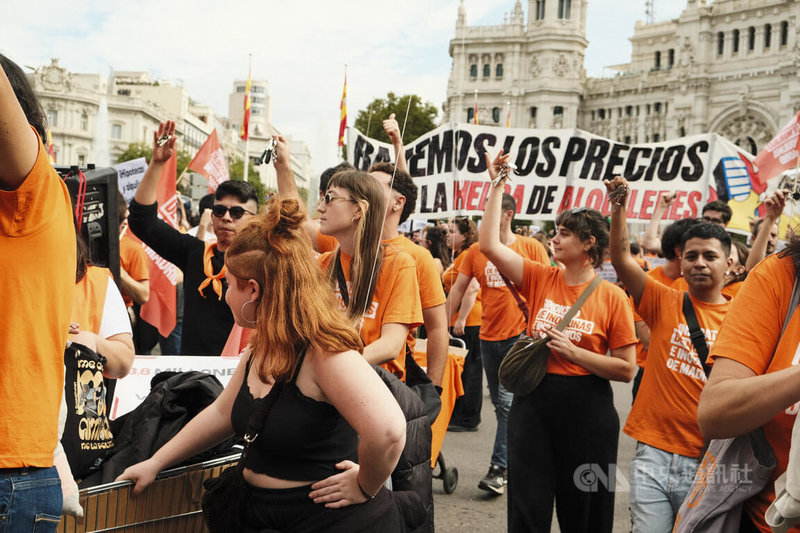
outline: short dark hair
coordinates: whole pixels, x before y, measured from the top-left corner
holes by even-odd
[[[221,200],[226,197],[233,196],[237,198],[239,202],[244,203],[252,199],[259,205],[259,199],[253,186],[248,182],[241,180],[228,180],[221,183],[218,187],[215,193],[215,200]]]
[[[516,202],[512,196],[507,193],[503,193],[501,205],[502,212],[511,211],[516,215]]]
[[[692,226],[702,222],[695,218],[686,218],[677,221],[671,224],[665,229],[661,239],[661,244],[662,254],[666,260],[671,260],[678,258],[675,249],[681,247],[683,234]]]
[[[691,226],[684,232],[681,238],[681,251],[685,248],[687,241],[693,238],[708,239],[715,239],[719,241],[722,246],[726,259],[730,254],[731,242],[731,238],[725,229],[718,225],[706,222],[701,222]]]
[[[641,248],[639,244],[635,241],[631,241],[630,246],[630,251],[632,255],[637,255],[641,252]]]
[[[26,75],[18,65],[4,55],[0,54],[0,66],[4,71],[14,92],[19,104],[23,111],[29,124],[35,128],[43,143],[46,142],[47,123],[46,116],[37,96]]]
[[[722,220],[725,225],[729,223],[732,217],[732,210],[726,203],[719,200],[715,200],[708,203],[704,206],[702,210],[702,214],[709,210],[714,211],[719,211],[722,215]]]
[[[333,175],[341,171],[350,170],[355,170],[355,167],[351,164],[347,162],[343,162],[335,166],[327,169],[321,173],[319,183],[319,191],[324,194],[327,190],[330,179]]]
[[[762,223],[765,219],[763,218],[759,218],[754,224],[752,233],[753,237],[756,237],[758,233],[760,227]],[[779,223],[777,221],[772,224],[773,226]]]
[[[411,177],[408,173],[398,168],[394,164],[387,162],[377,162],[369,167],[368,172],[382,172],[394,177],[391,182],[391,188],[405,198],[405,204],[399,222],[404,223],[415,210],[418,190],[417,186]]]
[[[198,211],[201,215],[205,209],[212,209],[214,204],[215,198],[215,193],[210,193],[200,198],[198,205]]]
[[[556,217],[556,227],[563,226],[579,237],[583,241],[587,241],[592,235],[595,239],[595,243],[587,252],[595,268],[599,268],[603,263],[605,252],[608,248],[609,244],[609,225],[607,220],[599,211],[592,209],[583,209],[579,210],[573,209],[572,210],[564,211]]]

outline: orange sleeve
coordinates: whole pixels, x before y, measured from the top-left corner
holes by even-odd
[[[470,278],[474,277],[473,270],[473,259],[475,254],[475,250],[477,250],[477,243],[470,246],[466,251],[462,252],[464,258],[458,273],[462,273]]]
[[[422,312],[415,266],[413,259],[405,253],[398,253],[393,259],[391,276],[385,279],[391,286],[385,301],[381,303],[385,308],[381,324],[396,323],[409,325],[412,329],[422,324]]]
[[[329,235],[325,235],[318,231],[317,236],[317,249],[319,253],[331,252],[335,250],[338,246],[338,242],[335,237]]]
[[[420,297],[422,309],[428,309],[445,303],[446,299],[441,279],[437,271],[436,265],[431,255],[428,251],[423,249],[426,254],[420,254],[420,259],[416,264],[419,287]]]
[[[644,290],[638,307],[636,310],[643,320],[653,329],[653,325],[658,318],[663,314],[673,312],[671,309],[673,306],[670,297],[673,293],[681,292],[666,286],[647,276]]]
[[[609,303],[610,307],[609,312],[609,331],[607,335],[609,349],[614,349],[633,344],[637,342],[631,305],[623,290],[613,290]]]
[[[460,253],[454,260],[448,268],[442,273],[442,280],[445,292],[449,293],[458,275],[466,253]]]
[[[538,240],[530,238],[529,240],[531,245],[530,255],[530,259],[541,264],[549,267],[551,264],[549,257],[545,248]]]
[[[534,260],[523,257],[523,283],[519,293],[529,302],[535,301],[534,294],[536,290],[536,282],[542,277],[550,273],[553,267],[549,266],[549,260],[546,266]]]
[[[733,301],[719,332],[718,337],[710,351],[709,360],[712,361],[717,357],[729,358],[745,365],[758,375],[765,374],[771,361],[773,352],[778,343],[789,302],[794,280],[788,270],[782,267],[781,261],[790,261],[789,258],[780,259],[773,255],[764,260],[747,276],[739,293]]]
[[[132,242],[126,246],[126,256],[124,266],[131,278],[137,281],[149,280],[149,266],[147,254],[142,246]]]

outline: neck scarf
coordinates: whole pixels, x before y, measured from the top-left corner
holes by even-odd
[[[212,259],[218,243],[206,243],[203,257],[204,267],[204,272],[207,278],[198,286],[198,291],[204,299],[205,297],[203,291],[210,283],[214,291],[218,296],[218,300],[222,301],[222,284],[221,279],[225,276],[226,268],[224,265],[218,273],[214,275],[213,270]]]

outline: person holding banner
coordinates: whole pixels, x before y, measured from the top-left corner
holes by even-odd
[[[130,230],[164,259],[174,264],[184,275],[184,302],[183,325],[180,354],[220,356],[234,322],[231,312],[224,302],[225,282],[224,254],[239,230],[258,210],[258,199],[252,186],[245,181],[233,180],[221,182],[215,193],[215,200],[212,210],[212,223],[217,239],[216,243],[206,243],[188,234],[181,232],[159,218],[156,198],[161,170],[176,149],[175,121],[161,122],[155,134],[152,159],[131,203],[129,220]],[[158,142],[165,138],[166,143]]]
[[[226,251],[227,302],[239,326],[256,330],[229,384],[213,404],[200,413],[150,459],[126,469],[119,478],[133,480],[135,495],[147,487],[161,470],[235,434],[244,435],[253,411],[265,396],[275,394],[271,408],[250,449],[242,475],[249,488],[242,509],[244,531],[386,531],[391,533],[405,531],[403,518],[395,501],[397,495],[382,487],[399,458],[405,442],[405,420],[396,400],[361,354],[364,346],[350,319],[340,312],[333,291],[316,263],[310,245],[301,227],[306,214],[298,199],[277,197],[271,201],[266,212],[240,230]],[[417,507],[422,507],[418,497],[409,494]]]
[[[63,392],[64,374],[64,350],[70,323],[70,315],[75,283],[76,245],[70,198],[66,186],[50,163],[42,139],[46,139],[46,117],[23,69],[0,54],[0,229],[0,248],[3,257],[0,272],[0,299],[3,303],[3,318],[0,323],[0,523],[5,531],[56,531],[62,508],[62,494],[58,472],[53,464],[58,435],[59,408]]]
[[[498,175],[510,157],[501,151],[492,162],[486,153],[490,178],[498,183],[490,191],[479,235],[480,249],[506,278],[519,287],[531,310],[527,331],[532,336],[548,336],[550,351],[545,378],[531,394],[515,396],[508,420],[509,473],[508,530],[513,533],[550,530],[554,498],[560,530],[565,533],[612,532],[615,488],[597,482],[596,468],[604,472],[616,463],[619,425],[609,380],[629,382],[635,374],[634,345],[636,340],[630,307],[624,292],[614,284],[601,280],[565,330],[559,332],[555,326],[596,278],[609,242],[608,224],[600,212],[582,207],[562,212],[555,221],[558,232],[553,240],[554,258],[566,267],[561,269],[522,258],[502,242],[497,226],[501,215],[502,190],[507,178]],[[641,274],[645,273],[630,259]]]
[[[605,181],[610,197],[616,197],[612,207],[611,248],[612,263],[635,303],[637,311],[651,329],[646,367],[636,399],[623,431],[637,441],[636,453],[631,465],[630,509],[634,533],[666,533],[672,531],[677,513],[691,486],[704,440],[697,424],[697,405],[709,371],[706,360],[709,347],[713,345],[730,306],[730,299],[722,293],[726,272],[732,264],[730,257],[731,238],[722,226],[698,221],[682,234],[680,247],[681,267],[689,292],[665,285],[646,275],[630,256],[626,217],[627,181],[618,176],[612,181]],[[694,327],[703,336],[697,340],[693,334]]]

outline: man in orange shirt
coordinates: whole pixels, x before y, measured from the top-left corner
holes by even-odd
[[[693,340],[684,311],[687,293],[664,285],[644,273],[629,253],[625,205],[627,198],[627,180],[618,177],[606,184],[610,193],[624,187],[625,191],[615,202],[612,209],[610,247],[612,263],[636,304],[638,312],[650,328],[650,340],[646,368],[637,397],[623,431],[638,441],[630,472],[630,504],[633,532],[659,533],[672,531],[677,511],[688,493],[697,467],[703,439],[697,424],[697,406],[706,378],[706,356],[715,339],[731,302],[722,293],[725,270],[730,267],[730,237],[721,226],[701,222],[691,226],[681,237],[681,266],[688,289],[688,297],[703,337]]]
[[[58,438],[58,421],[64,381],[64,351],[69,329],[76,272],[76,241],[70,199],[66,186],[50,164],[41,139],[45,137],[45,115],[25,74],[15,63],[0,55],[0,219],[0,254],[3,258],[0,270],[0,299],[3,303],[3,318],[0,322],[0,490],[0,528],[4,531],[56,531],[62,508],[61,483],[53,461]]]
[[[499,367],[505,355],[527,326],[524,314],[497,269],[479,249],[479,244],[475,243],[466,252],[461,269],[448,297],[447,310],[451,312],[460,308],[462,299],[472,279],[477,279],[481,286],[482,311],[480,336],[482,360],[497,421],[497,427],[489,471],[479,484],[479,488],[498,495],[503,494],[507,476],[507,418],[514,396],[499,383],[498,376]],[[550,261],[543,245],[536,239],[515,235],[511,229],[511,223],[516,212],[516,203],[510,195],[503,193],[500,226],[500,241],[521,256],[548,266]]]

